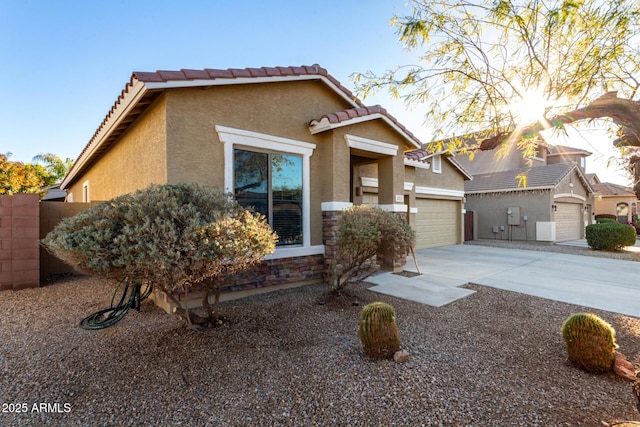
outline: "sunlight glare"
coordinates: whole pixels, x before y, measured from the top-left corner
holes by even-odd
[[[544,97],[542,91],[526,91],[521,99],[513,104],[513,112],[516,116],[522,125],[527,125],[538,121],[543,122],[547,102]]]

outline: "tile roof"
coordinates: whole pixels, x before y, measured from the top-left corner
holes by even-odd
[[[502,190],[509,191],[524,191],[536,189],[550,189],[558,185],[563,178],[569,174],[572,170],[577,168],[575,164],[560,163],[556,164],[526,168],[522,168],[506,171],[474,175],[472,181],[465,181],[465,193],[497,192]],[[526,187],[518,187],[519,181],[518,175],[523,174],[526,176]]]
[[[412,142],[414,146],[421,147],[422,143],[419,139],[386,110],[386,109],[379,105],[372,106],[362,106],[324,115],[319,118],[311,120],[309,123],[312,133],[316,133],[335,128],[343,124],[348,124],[366,120],[370,118],[383,117],[387,119],[393,127],[395,127],[402,133]]]
[[[153,72],[133,72],[130,85],[135,80],[146,83],[163,83],[185,81],[206,81],[255,78],[279,78],[309,76],[320,76],[326,78],[348,97],[360,106],[365,106],[362,102],[356,98],[354,94],[328,73],[326,69],[317,64],[309,66],[300,66],[248,68],[239,69],[235,68],[223,69],[205,69],[201,70],[183,69],[176,71],[170,71],[160,70]]]
[[[69,187],[79,173],[94,164],[101,155],[108,150],[111,146],[162,92],[163,89],[185,86],[207,86],[221,84],[234,84],[258,82],[309,79],[324,79],[334,90],[355,107],[364,107],[363,103],[351,92],[321,66],[315,64],[310,66],[269,67],[237,69],[210,69],[196,70],[184,69],[176,71],[133,72],[129,81],[77,159],[75,163],[61,184],[63,189]]]
[[[404,153],[405,158],[412,161],[424,163],[428,163],[428,158],[438,155],[433,153],[429,154],[425,149],[419,149],[410,151]],[[469,180],[475,179],[473,175],[457,160],[455,156],[444,153],[439,154],[448,161],[457,169]]]
[[[621,197],[619,196],[628,197],[637,197],[632,188],[627,187],[612,183],[606,183],[592,184],[592,188],[597,195],[604,197],[615,197],[613,196]]]
[[[556,145],[550,145],[547,147],[549,152],[549,156],[577,155],[591,156],[592,152],[578,148],[568,146]]]

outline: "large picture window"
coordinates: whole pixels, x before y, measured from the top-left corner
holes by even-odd
[[[251,207],[256,211],[264,215],[273,229],[279,236],[278,246],[303,245],[303,156],[290,154],[260,152],[234,148],[234,194],[236,199],[242,206]]]

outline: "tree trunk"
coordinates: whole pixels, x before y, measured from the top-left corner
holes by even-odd
[[[579,121],[603,118],[611,118],[620,128],[620,137],[615,141],[616,145],[640,147],[640,102],[617,97],[617,92],[609,92],[595,100],[585,107],[547,119],[548,124],[536,123],[522,129],[519,135],[538,132],[550,127],[554,127]],[[493,150],[511,135],[507,133],[501,133],[486,139],[480,143],[480,151]]]

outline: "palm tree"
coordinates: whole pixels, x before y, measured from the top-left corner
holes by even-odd
[[[51,178],[49,183],[49,184],[60,183],[72,166],[75,161],[71,158],[67,158],[63,161],[60,157],[52,153],[41,153],[33,157],[32,161],[44,163],[47,172]]]

